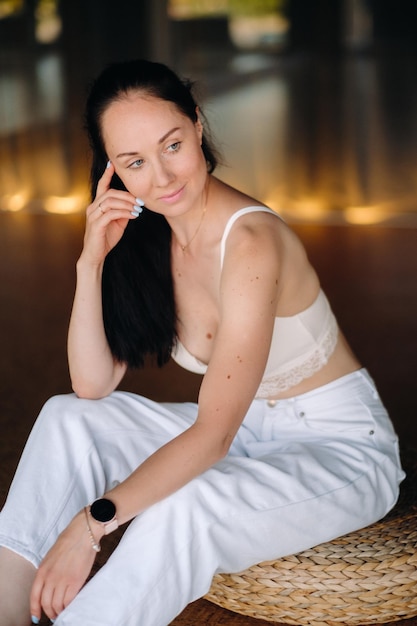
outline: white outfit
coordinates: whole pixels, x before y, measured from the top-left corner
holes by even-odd
[[[307,393],[280,401],[254,400],[233,442],[227,457],[168,497],[134,518],[110,559],[56,620],[56,626],[167,626],[187,604],[207,593],[215,572],[238,572],[257,562],[294,553],[372,523],[385,515],[398,499],[398,486],[404,476],[400,466],[397,437],[367,371],[361,370]],[[126,477],[154,451],[189,427],[196,419],[198,407],[193,403],[156,403],[128,392],[115,392],[100,401],[78,399],[72,394],[50,399],[43,408],[28,441],[0,519],[0,545],[6,546],[38,565],[60,533],[79,510]]]

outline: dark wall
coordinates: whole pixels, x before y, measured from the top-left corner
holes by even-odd
[[[63,21],[62,44],[65,56],[71,69],[79,73],[89,73],[95,75],[109,62],[147,55],[151,35],[149,27],[148,2],[127,0],[75,0],[61,2],[60,11]]]
[[[290,20],[290,45],[292,50],[315,50],[323,52],[337,52],[341,49],[343,29],[343,0],[293,0],[289,0],[288,5],[288,16]]]
[[[369,5],[373,14],[374,24],[374,36],[377,45],[389,47],[397,46],[417,49],[417,0],[369,0]]]
[[[290,34],[290,42],[292,50],[310,50],[336,53],[343,49],[344,4],[343,0],[288,0],[288,15],[291,23]],[[372,16],[374,28],[374,41],[377,48],[388,47],[417,48],[417,0],[364,0]]]

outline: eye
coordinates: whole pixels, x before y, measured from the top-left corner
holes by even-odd
[[[174,142],[173,144],[169,145],[167,150],[170,152],[175,152],[179,150],[181,145],[181,142],[177,141],[179,142]]]
[[[143,164],[143,159],[138,159],[133,162],[134,163],[129,164],[129,166],[128,167],[132,169],[140,168]]]

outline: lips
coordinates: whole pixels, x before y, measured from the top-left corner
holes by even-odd
[[[180,199],[181,196],[183,192],[185,185],[184,186],[177,190],[169,194],[160,197],[160,200],[169,203],[173,203]]]

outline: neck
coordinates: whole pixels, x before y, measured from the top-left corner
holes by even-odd
[[[197,236],[199,232],[203,222],[205,215],[207,206],[205,205],[202,210],[201,215],[201,217],[196,228],[194,232],[191,236],[186,242],[179,240],[178,236],[174,233],[178,243],[183,253],[187,253],[186,252],[191,244]]]
[[[176,242],[184,254],[189,250],[190,246],[198,237],[204,221],[209,199],[209,192],[211,177],[208,175],[202,194],[201,194],[199,206],[191,210],[184,215],[173,220],[169,220]]]

